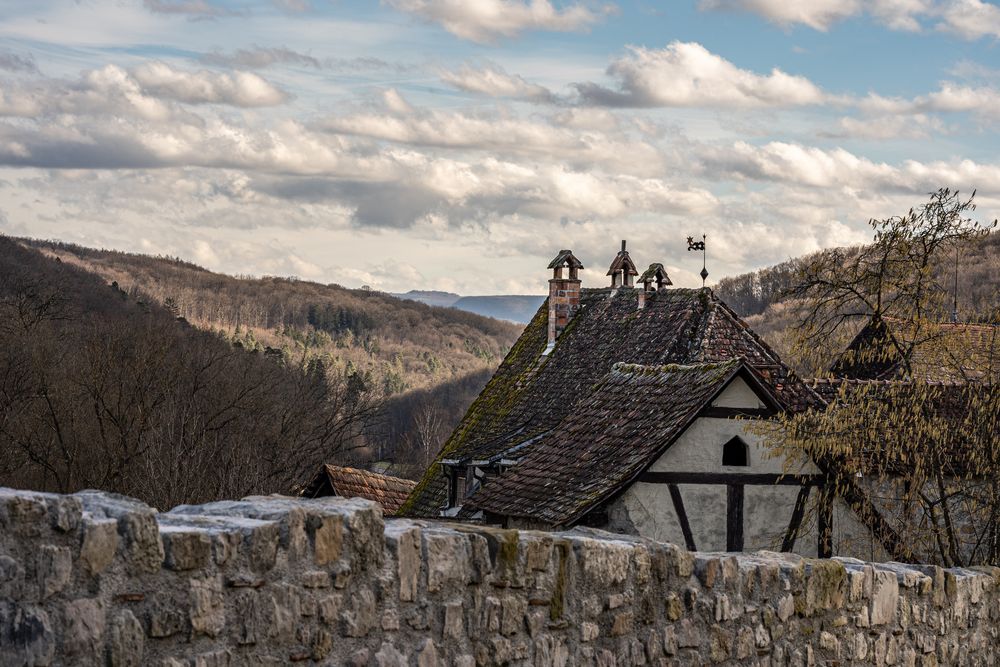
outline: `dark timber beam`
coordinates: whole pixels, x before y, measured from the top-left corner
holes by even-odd
[[[705,407],[697,415],[700,417],[730,419],[731,418],[742,417],[763,419],[771,417],[775,415],[775,411],[768,408],[740,408],[718,407]]]
[[[676,484],[669,484],[668,487],[675,511],[684,537],[686,548],[690,551],[696,551],[696,546],[680,492]]]
[[[818,486],[823,484],[825,478],[821,475],[801,475],[762,473],[668,472],[645,472],[639,476],[638,481],[646,483],[659,484],[704,484],[708,485],[717,484],[809,486]]]
[[[781,552],[791,552],[794,548],[804,516],[806,505],[811,488],[808,486],[802,486],[799,491],[795,503],[790,521],[782,543]]]
[[[833,554],[832,523],[832,519],[833,499],[831,490],[827,487],[822,487],[820,493],[818,509],[818,533],[817,556],[820,558],[830,558]]]
[[[728,484],[727,489],[727,551],[732,552],[744,551],[744,486],[740,484]]]

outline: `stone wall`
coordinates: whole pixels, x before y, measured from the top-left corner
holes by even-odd
[[[738,664],[785,665],[987,665],[997,661],[1000,621],[1000,570],[978,571],[868,564],[851,560],[819,561],[768,553],[738,555],[689,553],[672,545],[587,532],[547,533],[506,531],[456,524],[383,519],[378,506],[365,501],[330,499],[302,501],[274,496],[180,508],[161,514],[130,499],[94,492],[57,496],[0,489],[0,665],[113,665],[196,666],[313,664],[397,666]]]

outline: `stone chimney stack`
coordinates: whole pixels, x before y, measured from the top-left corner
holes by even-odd
[[[548,344],[545,351],[546,355],[553,349],[556,340],[568,324],[579,308],[581,281],[578,275],[579,270],[584,268],[582,264],[573,254],[571,250],[563,249],[550,263],[548,268],[553,270],[553,276],[549,281],[548,314]]]
[[[639,274],[626,249],[626,240],[621,240],[621,249],[613,261],[608,271],[607,275],[612,277],[611,288],[626,287],[633,287],[633,277]]]

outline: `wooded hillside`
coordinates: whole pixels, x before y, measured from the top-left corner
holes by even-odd
[[[818,255],[811,255],[794,259],[756,271],[721,279],[714,289],[721,298],[748,321],[751,327],[779,352],[785,360],[808,376],[825,369],[807,364],[799,359],[792,348],[793,329],[802,319],[801,305],[794,300],[783,296],[783,292],[793,285],[796,273]],[[960,321],[975,322],[995,321],[1000,315],[1000,233],[993,232],[962,248],[958,260],[958,312]],[[954,283],[955,263],[953,253],[946,261],[934,267],[935,279],[950,290]],[[853,334],[845,331],[841,337],[827,341],[826,360],[832,363],[836,355],[844,349]],[[817,254],[832,252],[828,250]]]
[[[328,371],[319,359],[304,363],[238,348],[223,336],[194,328],[162,306],[126,292],[79,267],[39,253],[6,237],[0,237],[0,485],[63,492],[94,488],[128,494],[160,507],[258,493],[286,492],[323,461],[344,456],[363,443],[361,433],[375,406],[356,376]]]
[[[179,259],[138,255],[53,242],[18,239],[20,243],[65,266],[73,266],[89,272],[105,284],[112,284],[130,299],[156,305],[201,330],[211,332],[237,349],[259,353],[304,367],[319,365],[332,378],[349,377],[382,408],[366,419],[364,446],[342,456],[340,463],[365,464],[381,458],[419,466],[425,451],[438,447],[520,333],[520,326],[448,308],[433,307],[377,292],[278,277],[235,277],[217,274]]]

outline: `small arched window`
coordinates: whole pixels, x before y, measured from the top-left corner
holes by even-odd
[[[748,446],[740,437],[736,436],[725,443],[723,447],[722,465],[727,466],[749,466],[749,450]]]

